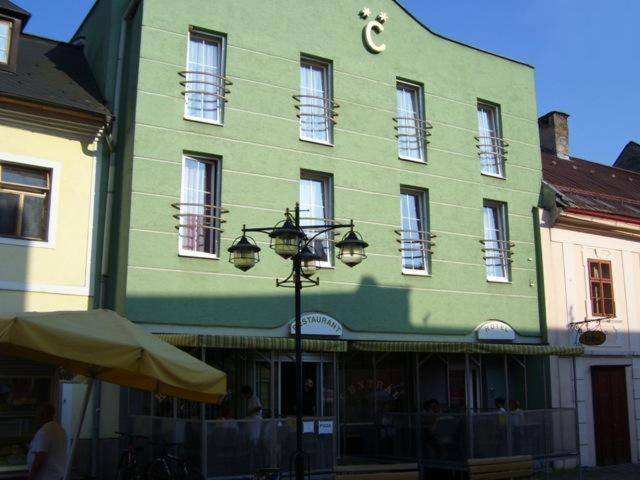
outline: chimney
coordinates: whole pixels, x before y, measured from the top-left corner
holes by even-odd
[[[543,151],[551,153],[562,159],[569,160],[569,138],[568,121],[569,115],[564,112],[553,111],[541,117],[538,119],[541,148]]]
[[[625,147],[614,164],[613,166],[619,168],[637,172],[640,173],[640,144],[630,141]]]

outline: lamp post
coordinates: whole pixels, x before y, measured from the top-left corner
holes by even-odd
[[[312,279],[318,268],[318,263],[321,257],[313,250],[312,242],[322,234],[342,228],[349,228],[349,232],[335,245],[339,250],[337,258],[350,267],[356,266],[366,257],[365,250],[368,245],[354,229],[353,221],[348,224],[315,224],[300,226],[300,205],[296,203],[293,215],[288,208],[285,212],[285,220],[273,227],[249,228],[243,225],[242,236],[235,240],[228,250],[230,256],[229,261],[241,270],[247,271],[260,261],[259,254],[261,250],[253,239],[245,234],[252,232],[266,233],[271,239],[270,247],[282,258],[292,260],[292,272],[283,280],[276,280],[276,286],[295,288],[295,335],[297,407],[296,412],[296,450],[294,454],[295,476],[296,480],[304,480],[305,454],[303,448],[303,381],[301,315],[301,289],[319,285],[319,279]],[[305,231],[314,233],[308,236]]]

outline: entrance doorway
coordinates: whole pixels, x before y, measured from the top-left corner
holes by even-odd
[[[303,380],[304,384],[303,405],[303,415],[306,417],[312,417],[319,416],[320,411],[319,406],[319,394],[318,381],[320,366],[318,362],[303,362]],[[284,416],[292,416],[296,415],[297,411],[296,374],[295,362],[283,362],[281,366],[281,414]]]
[[[599,366],[591,368],[593,403],[594,424],[596,444],[596,456],[598,465],[608,465],[631,462],[630,447],[630,439],[625,367],[621,366],[603,367]]]

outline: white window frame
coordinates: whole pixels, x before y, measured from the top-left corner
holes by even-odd
[[[196,29],[193,29],[188,32],[187,47],[186,67],[188,70],[191,50],[191,40],[193,36],[198,37],[219,42],[219,73],[222,77],[226,77],[226,37],[222,35],[210,33]],[[225,101],[221,98],[219,99],[218,118],[215,120],[189,115],[188,110],[188,104],[187,97],[185,94],[184,103],[184,111],[183,118],[186,120],[220,126],[224,126]],[[223,91],[225,89],[224,80],[220,79]]]
[[[325,218],[333,220],[334,218],[333,201],[333,180],[331,174],[326,174],[306,171],[302,171],[300,175],[300,180],[312,180],[322,182],[323,188],[323,192],[326,204],[324,207],[325,211]],[[332,231],[326,233],[329,245],[328,261],[319,261],[317,265],[321,268],[334,268],[335,264],[334,262],[335,252]],[[301,223],[304,218],[305,212],[301,212],[300,215]],[[300,182],[298,195],[300,196],[301,190],[301,184]],[[304,225],[301,225],[302,229],[304,230]],[[320,222],[318,220],[314,223]]]
[[[497,208],[499,213],[498,217],[499,225],[498,231],[502,234],[497,239],[503,241],[498,243],[500,249],[500,244],[507,246],[507,242],[509,238],[507,226],[507,204],[503,202],[491,200],[483,200],[483,237],[486,241],[486,225],[484,222],[484,208],[488,207],[493,208]],[[506,265],[504,266],[505,276],[501,277],[492,276],[488,274],[488,269],[487,260],[485,260],[484,265],[486,278],[488,282],[503,283],[511,283],[511,269],[507,256],[506,261]]]
[[[492,111],[493,121],[495,125],[496,136],[502,143],[503,139],[501,113],[500,106],[483,100],[477,100],[476,111],[476,121],[478,122],[478,135],[481,134],[479,122],[477,121],[478,111],[481,107],[482,108]],[[483,170],[480,154],[483,152],[480,149],[478,157],[480,164],[480,171],[481,175],[502,179],[506,179],[504,155],[501,153],[497,154],[499,158],[499,173],[497,174],[492,172],[484,171]]]
[[[307,64],[323,68],[323,79],[326,86],[326,98],[329,99],[326,103],[330,109],[331,108],[333,99],[333,77],[332,62],[307,56],[301,56],[299,69],[301,70],[303,64]],[[302,141],[314,143],[331,146],[334,146],[334,125],[331,119],[331,115],[327,114],[327,127],[328,129],[327,140],[320,140],[304,136],[302,126],[302,117],[299,121],[299,139]],[[300,81],[299,91],[302,92],[302,84]]]
[[[12,41],[14,36],[13,31],[15,28],[15,22],[14,22],[7,18],[0,17],[0,23],[4,23],[8,24],[8,35],[6,39],[6,42],[2,49],[6,51],[6,61],[2,61],[0,58],[0,64],[4,65],[8,65],[11,61],[11,57]]]
[[[62,170],[60,162],[44,159],[13,154],[6,152],[0,152],[0,162],[4,163],[13,164],[19,167],[43,169],[50,169],[50,183],[48,211],[48,217],[47,240],[26,239],[6,237],[0,236],[0,244],[45,248],[55,248],[58,217],[59,191],[60,178]]]
[[[407,187],[402,187],[400,191],[400,221],[401,219],[400,226],[402,230],[402,195],[406,194],[410,195],[414,195],[418,197],[420,212],[420,221],[424,232],[429,232],[428,203],[428,192],[417,188]],[[424,268],[418,269],[406,268],[401,253],[401,265],[402,273],[406,275],[428,276],[432,276],[431,267],[431,255],[425,251],[424,254]],[[430,244],[424,242],[423,248],[428,249]],[[401,235],[400,239],[402,244],[403,239]],[[429,240],[426,236],[423,240]]]
[[[396,80],[396,114],[399,114],[397,102],[397,92],[400,87],[404,87],[406,89],[414,91],[417,97],[417,102],[419,119],[421,123],[420,128],[424,128],[426,120],[425,118],[424,89],[422,85],[402,80]],[[413,157],[400,154],[400,137],[397,142],[399,159],[421,163],[426,163],[426,142],[424,138],[421,139],[421,157]]]
[[[212,156],[183,154],[181,165],[181,184],[180,203],[186,203],[186,186],[185,184],[186,180],[185,169],[187,159],[197,160],[209,163],[213,165],[212,170],[215,176],[214,186],[215,190],[213,204],[221,208],[221,183],[222,161],[220,157]],[[183,248],[183,238],[179,233],[178,238],[178,254],[182,257],[188,257],[217,260],[220,259],[220,254],[221,232],[215,229],[215,253],[201,252]],[[218,209],[218,215],[221,215],[221,211]],[[217,225],[220,226],[220,221]]]

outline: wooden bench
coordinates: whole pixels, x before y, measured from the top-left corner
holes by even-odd
[[[532,456],[512,456],[508,457],[499,457],[480,459],[467,459],[468,475],[468,480],[492,480],[511,479],[532,478],[534,472],[533,467]]]
[[[337,480],[419,480],[418,464],[414,463],[408,463],[406,464],[380,464],[335,466],[334,471],[334,478]]]

